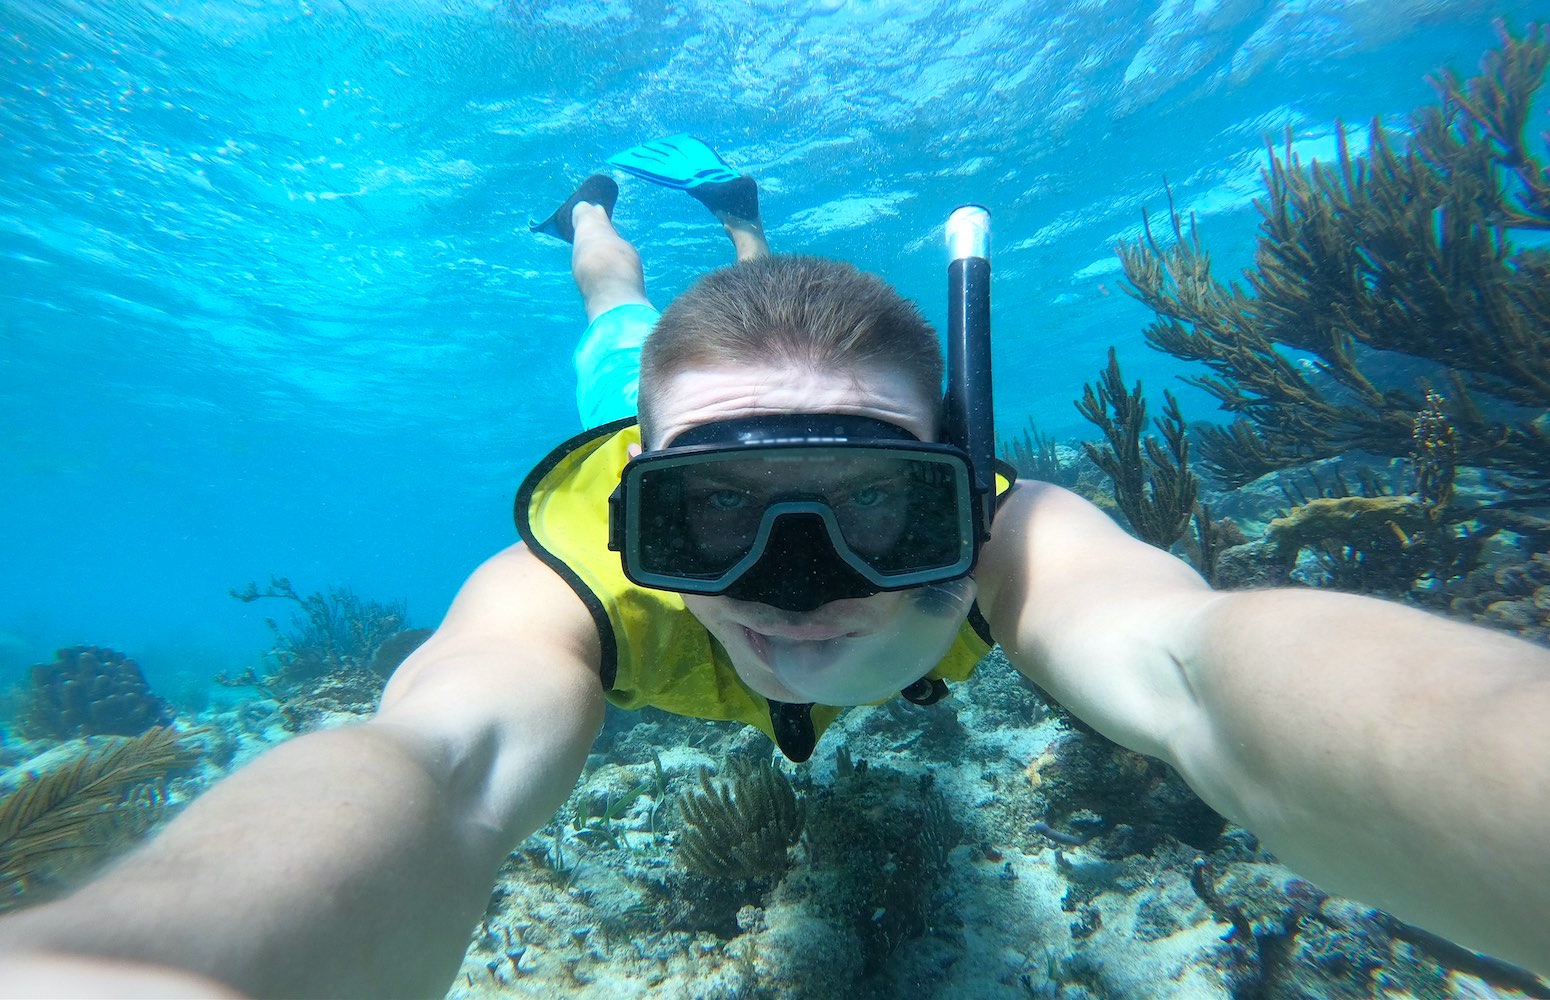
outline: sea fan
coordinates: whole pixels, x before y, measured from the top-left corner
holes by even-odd
[[[0,800],[0,911],[34,900],[25,898],[103,861],[141,837],[165,813],[165,798],[158,792],[170,774],[191,767],[195,755],[171,728],[157,727],[136,738],[104,740],[89,746],[67,763],[39,775]]]

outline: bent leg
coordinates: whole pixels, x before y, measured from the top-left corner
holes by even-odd
[[[641,260],[635,248],[618,234],[604,208],[588,203],[575,205],[572,217],[575,232],[572,254],[572,275],[583,300],[589,322],[620,305],[651,305],[645,291]]]
[[[734,246],[736,262],[741,263],[770,256],[770,250],[762,226],[762,222],[757,218],[750,221],[734,217],[718,215]]]
[[[732,181],[708,182],[689,189],[688,193],[703,204],[722,224],[734,246],[736,262],[741,263],[769,256],[770,251],[762,226],[757,183],[751,175],[745,174]]]

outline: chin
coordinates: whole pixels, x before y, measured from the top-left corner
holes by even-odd
[[[752,691],[775,701],[848,706],[878,702],[924,677],[947,653],[972,606],[976,591],[971,577],[943,584],[834,602],[803,614],[789,613],[768,605],[716,597],[684,595],[685,606],[722,645],[739,678]]]
[[[797,704],[818,703],[840,707],[874,703],[919,677],[882,676],[866,681],[856,672],[871,674],[879,644],[887,650],[901,603],[896,594],[885,594],[862,600],[835,602],[806,615],[791,615],[765,605],[714,598],[685,596],[686,605],[723,647],[739,677],[750,690],[774,701]]]

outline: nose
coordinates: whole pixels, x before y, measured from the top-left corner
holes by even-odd
[[[724,594],[734,599],[762,603],[793,613],[807,613],[835,600],[873,596],[880,591],[841,558],[822,518],[813,513],[789,513],[776,518],[763,554]]]

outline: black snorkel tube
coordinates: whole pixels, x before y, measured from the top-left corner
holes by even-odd
[[[990,217],[987,208],[971,204],[958,207],[947,220],[946,237],[949,251],[948,384],[946,400],[947,440],[966,451],[972,468],[976,553],[988,538],[996,501],[996,471],[990,327]]]

